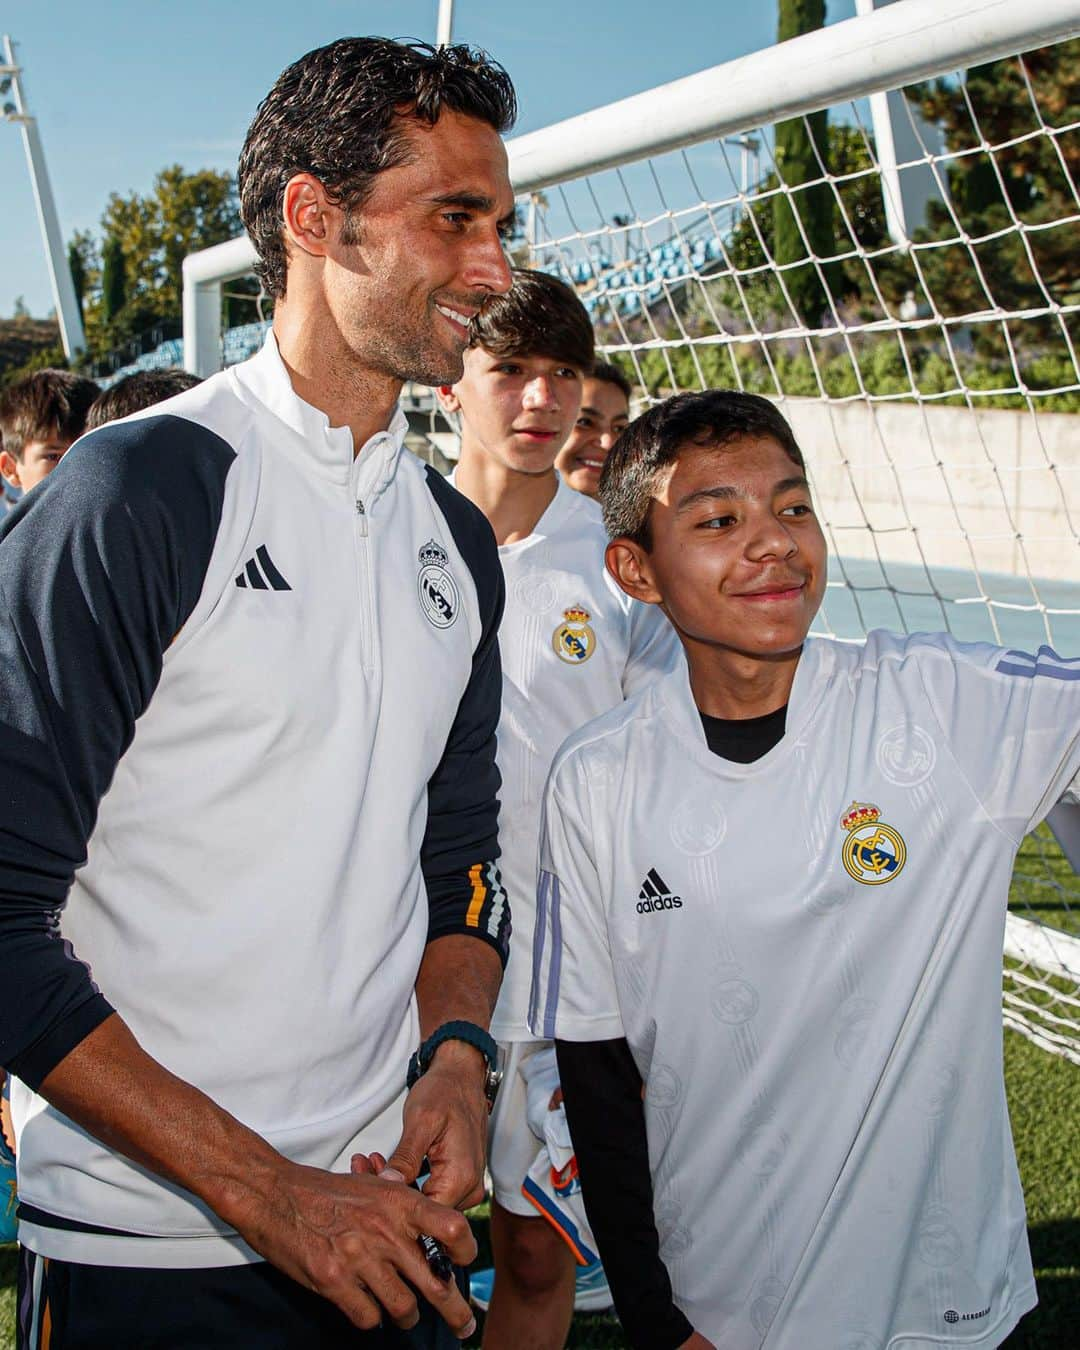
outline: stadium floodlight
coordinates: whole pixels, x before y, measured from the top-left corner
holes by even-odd
[[[5,119],[21,124],[25,152],[30,173],[38,216],[48,263],[55,306],[65,355],[70,361],[85,349],[84,331],[59,224],[36,119],[28,113],[21,81],[21,69],[15,62],[15,45],[9,35],[3,38],[5,63],[0,69],[15,98],[3,105]]]

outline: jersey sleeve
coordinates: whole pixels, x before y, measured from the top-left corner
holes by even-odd
[[[624,1037],[605,918],[603,891],[593,855],[593,834],[588,798],[577,772],[580,762],[574,752],[557,760],[545,791],[541,825],[536,924],[533,943],[529,1025],[534,1034],[548,1040],[595,1041]]]
[[[0,760],[4,764],[0,814],[0,1062],[33,1088],[113,1010],[62,934],[61,916],[76,869],[85,862],[98,807],[160,678],[163,654],[196,605],[219,527],[226,478],[235,456],[230,446],[208,430],[176,417],[154,417],[101,429],[82,440],[47,480],[29,493],[0,526]]]
[[[1059,800],[1076,800],[1080,789],[1080,659],[1063,658],[1046,645],[1031,653],[979,644],[962,644],[937,636],[915,648],[924,689],[936,715],[941,736],[978,799],[996,824],[1017,841],[1043,820]]]
[[[475,581],[482,627],[469,678],[441,760],[428,785],[428,818],[421,850],[421,864],[429,900],[428,941],[454,934],[476,937],[495,948],[505,968],[509,952],[510,909],[497,866],[500,775],[496,765],[496,733],[501,706],[502,682],[498,635],[505,599],[505,588],[493,532],[483,515],[429,466],[427,481]]]
[[[628,698],[658,678],[672,671],[680,660],[684,659],[682,646],[672,625],[659,607],[631,600],[629,614],[630,637],[627,660],[622,679],[623,697]]]

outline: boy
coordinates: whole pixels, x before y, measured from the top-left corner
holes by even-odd
[[[1007,890],[1018,843],[1058,800],[1080,788],[1080,662],[956,642],[946,635],[871,633],[864,647],[806,637],[826,585],[826,551],[797,445],[785,420],[764,398],[718,391],[676,396],[636,421],[609,458],[602,485],[609,569],[629,596],[662,607],[682,640],[689,665],[578,732],[557,756],[546,792],[530,1025],[554,1040],[591,1223],[622,1321],[634,1346],[785,1350],[998,1345],[1037,1299],[1001,1081],[1001,953]]]
[[[89,410],[86,426],[88,431],[155,405],[196,386],[202,381],[196,376],[179,368],[170,367],[158,369],[134,371],[113,384],[100,395]]]
[[[574,1305],[574,1265],[570,1249],[522,1195],[523,1182],[541,1146],[527,1122],[527,1062],[544,1048],[526,1027],[541,791],[554,753],[568,733],[669,668],[678,651],[673,632],[659,611],[636,603],[614,585],[602,566],[605,537],[599,507],[561,482],[552,465],[578,414],[582,385],[593,361],[593,336],[586,312],[570,288],[547,274],[518,270],[509,293],[490,299],[473,323],[462,381],[439,391],[444,409],[460,421],[461,455],[452,480],[486,515],[495,531],[508,597],[499,637],[503,668],[503,710],[498,732],[498,762],[503,782],[500,817],[501,869],[515,917],[510,956],[491,1031],[502,1044],[506,1072],[492,1119],[490,1165],[494,1188],[491,1228],[496,1274],[483,1343],[498,1350],[556,1350],[564,1344]]]
[[[84,433],[89,408],[102,391],[93,381],[59,369],[46,369],[34,373],[15,383],[0,396],[0,473],[9,485],[25,493],[50,474],[74,441]]]
[[[595,361],[591,374],[583,382],[581,406],[574,428],[555,461],[555,468],[566,483],[577,491],[596,498],[601,470],[612,445],[629,423],[630,383],[618,368],[607,362]]]

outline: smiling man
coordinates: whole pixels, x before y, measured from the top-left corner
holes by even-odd
[[[257,357],[149,410],[91,433],[7,518],[0,541],[0,744],[5,770],[0,859],[0,1062],[14,1073],[20,1197],[20,1346],[290,1347],[435,1346],[470,1333],[474,1321],[457,1287],[430,1270],[416,1237],[431,1234],[460,1266],[476,1251],[461,1209],[480,1197],[494,1045],[487,1031],[508,949],[508,912],[497,869],[495,733],[502,689],[496,637],[504,592],[492,531],[479,513],[402,447],[407,423],[395,404],[403,381],[452,382],[460,376],[469,320],[511,282],[500,239],[514,207],[500,135],[514,120],[514,91],[503,69],[470,50],[365,38],[339,40],[290,66],[261,105],[244,144],[239,177],[242,210],[275,311],[273,329]],[[410,1188],[427,1156],[425,1195]]]
[[[1018,844],[1060,799],[1080,797],[1080,661],[956,642],[945,634],[871,634],[863,646],[807,637],[826,585],[826,550],[799,448],[785,419],[768,400],[727,390],[672,397],[636,421],[611,453],[601,482],[610,569],[628,595],[663,608],[684,645],[688,666],[579,731],[557,755],[546,792],[530,1021],[535,1034],[553,1037],[590,1221],[629,1342],[642,1350],[797,1350],[891,1345],[997,1347],[1036,1299],[1002,1082],[1001,953],[1009,884]]]

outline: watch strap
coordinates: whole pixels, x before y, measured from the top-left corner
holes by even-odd
[[[410,1060],[406,1085],[411,1088],[429,1066],[436,1050],[447,1041],[460,1040],[479,1050],[486,1059],[489,1071],[495,1071],[497,1064],[497,1045],[491,1035],[477,1024],[464,1020],[454,1020],[443,1024],[423,1042]]]

